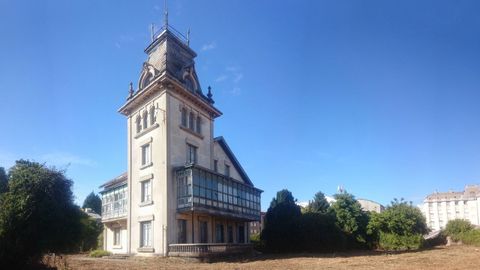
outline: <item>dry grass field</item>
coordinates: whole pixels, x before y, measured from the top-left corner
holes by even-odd
[[[214,270],[221,269],[253,269],[257,270],[268,269],[329,269],[333,270],[348,269],[357,269],[361,270],[372,269],[397,269],[408,270],[429,269],[433,270],[444,269],[480,269],[480,248],[471,246],[452,246],[450,247],[438,247],[433,249],[416,252],[408,252],[396,254],[390,254],[378,252],[360,252],[329,254],[313,254],[281,255],[261,255],[248,259],[209,263],[203,263],[173,258],[146,258],[134,257],[126,259],[102,259],[90,258],[85,255],[70,255],[66,257],[67,269],[78,269],[83,270],[106,269],[114,270],[123,269],[210,269]]]

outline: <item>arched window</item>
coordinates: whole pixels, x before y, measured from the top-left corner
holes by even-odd
[[[150,113],[149,111],[150,117],[150,125],[154,125],[156,121],[155,111],[155,107],[153,105],[150,109]]]
[[[188,126],[187,125],[187,110],[184,108],[182,108],[181,111],[181,125],[184,127]]]
[[[189,129],[194,130],[194,122],[195,120],[193,112],[190,112],[189,117]]]
[[[144,111],[142,116],[143,120],[142,118],[143,122],[143,129],[146,129],[148,125],[148,115],[147,111]]]
[[[136,122],[136,131],[138,134],[141,130],[141,119],[140,115],[137,115]]]
[[[197,116],[196,121],[196,132],[200,134],[201,132],[201,117],[199,116]]]

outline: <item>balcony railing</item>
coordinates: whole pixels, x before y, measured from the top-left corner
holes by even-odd
[[[179,212],[186,211],[192,211],[207,212],[212,214],[221,215],[248,220],[260,220],[260,198],[261,190],[247,184],[237,181],[230,177],[222,175],[196,165],[190,165],[180,168],[176,171],[177,183],[177,208]]]
[[[236,244],[214,243],[195,243],[191,244],[170,244],[168,256],[193,257],[207,257],[219,255],[248,253],[252,251],[253,247],[251,244]]]

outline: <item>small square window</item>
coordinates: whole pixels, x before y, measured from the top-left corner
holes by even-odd
[[[214,160],[214,171],[217,172],[218,172],[218,160]]]

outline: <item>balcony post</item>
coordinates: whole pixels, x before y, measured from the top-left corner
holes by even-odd
[[[194,211],[191,211],[191,215],[192,229],[192,243],[195,243],[194,238],[194,228],[195,230],[194,221]]]

